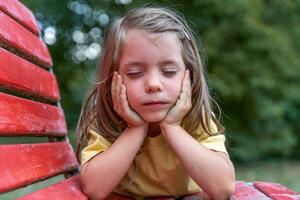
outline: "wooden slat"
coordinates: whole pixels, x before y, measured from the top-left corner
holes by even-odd
[[[26,29],[18,23],[1,11],[0,12],[0,44],[11,51],[13,50],[23,57],[32,62],[45,67],[52,67],[52,61],[47,47],[40,38],[35,35],[31,32]]]
[[[295,195],[287,194],[274,194],[270,196],[273,200],[300,200],[300,195],[297,195],[293,194]]]
[[[254,188],[254,187],[243,182],[237,182],[235,186],[235,191],[234,195],[229,199],[232,200],[265,200],[269,200],[271,199],[259,191]]]
[[[36,135],[34,136],[45,135],[62,136],[67,133],[67,129],[63,111],[61,108],[54,106],[25,99],[0,92],[0,135],[4,135],[8,136],[15,135]]]
[[[273,199],[280,200],[298,200],[300,199],[300,195],[298,194],[294,191],[280,184],[276,183],[265,182],[261,182],[257,181],[258,182],[254,182],[254,186],[259,190],[265,194]]]
[[[77,175],[52,186],[33,193],[17,199],[20,200],[35,200],[42,199],[46,197],[50,199],[63,199],[70,200],[74,199],[83,200],[87,199],[87,198],[82,191],[81,188],[79,175]],[[246,185],[245,189],[245,183],[241,182],[236,182],[236,194],[231,199],[241,200],[246,199],[253,200],[266,199],[265,196],[261,197],[261,194],[257,195],[252,195],[256,192],[255,188]],[[120,195],[112,193],[106,200],[131,200],[132,198],[127,197]],[[191,195],[187,195],[182,198],[185,200],[199,200],[203,199],[203,194],[201,193]],[[300,200],[298,195],[298,199],[294,197],[292,198],[288,195],[280,195],[280,199],[277,197],[271,199],[286,200]],[[176,198],[168,197],[163,198],[146,198],[149,200],[153,199],[158,200],[173,200]],[[240,195],[236,195],[238,192]],[[249,187],[251,188],[249,191]]]
[[[258,182],[254,182],[254,186],[261,191],[268,195],[273,194],[297,194],[296,192],[280,184],[276,183],[265,182],[257,181]]]
[[[287,194],[273,194],[275,195],[271,195],[271,198],[274,200],[300,200],[300,195],[297,195],[293,194],[295,195]]]
[[[17,199],[20,200],[32,200],[51,199],[74,200],[86,200],[88,199],[82,191],[81,188],[79,175],[76,175],[58,183],[51,186],[35,192]]]
[[[5,87],[38,97],[49,100],[54,102],[60,100],[60,96],[57,81],[55,75],[50,73],[47,71],[11,53],[0,47],[0,86]]]
[[[32,13],[29,9],[17,0],[1,0],[0,3],[0,10],[1,10],[11,17],[17,21],[32,32],[37,35],[41,34],[40,33],[40,31],[36,21],[33,14]]]
[[[34,182],[68,171],[76,169],[78,166],[78,164],[71,146],[68,142],[58,142],[56,143],[25,144],[7,145],[0,145],[0,193],[4,192],[23,186],[25,186]]]

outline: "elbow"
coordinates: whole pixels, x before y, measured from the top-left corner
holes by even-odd
[[[221,182],[220,180],[220,184],[215,185],[214,189],[211,196],[213,200],[225,200],[230,199],[231,196],[234,195],[235,191],[235,173],[233,165],[232,164],[231,172],[226,176],[224,178]]]
[[[234,194],[235,190],[235,183],[234,181],[231,183],[226,185],[221,188],[219,188],[214,192],[213,193],[212,195],[211,193],[211,198],[215,200],[225,200],[230,199],[230,197]]]
[[[88,181],[86,181],[82,176],[81,178],[81,186],[83,193],[89,198],[87,199],[96,200],[101,200],[107,198],[111,191],[107,191],[105,188],[98,184],[94,184]]]
[[[110,193],[98,188],[98,189],[95,188],[91,186],[87,186],[86,184],[82,184],[82,189],[84,193],[88,198],[88,199],[95,200],[102,200],[107,198]]]

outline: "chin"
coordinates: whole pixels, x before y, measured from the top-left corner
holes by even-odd
[[[147,122],[151,122],[149,123],[154,122],[158,122],[163,120],[166,115],[166,113],[150,113],[152,114],[148,114],[141,117]]]

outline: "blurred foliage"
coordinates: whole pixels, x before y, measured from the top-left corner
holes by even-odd
[[[245,165],[243,164],[235,165],[236,175],[236,180],[243,180],[248,182],[263,181],[268,182],[279,183],[299,193],[300,193],[300,183],[299,179],[300,175],[300,161],[282,160],[270,160],[268,161],[263,161],[248,163]]]
[[[70,131],[75,129],[81,107],[82,100],[93,78],[94,69],[97,63],[97,57],[101,47],[96,44],[101,44],[103,31],[108,22],[114,18],[123,14],[129,9],[147,3],[154,3],[175,8],[184,15],[186,19],[200,38],[203,46],[206,51],[206,60],[209,83],[213,95],[223,110],[223,121],[225,125],[229,151],[233,159],[240,161],[258,160],[273,157],[300,158],[298,151],[300,147],[300,93],[300,62],[298,54],[300,49],[300,0],[294,0],[228,0],[224,1],[210,0],[177,1],[173,0],[165,1],[95,0],[85,0],[71,1],[62,0],[42,1],[22,0],[33,11],[43,31],[42,36],[46,37],[46,29],[52,26],[56,31],[55,36],[56,42],[49,46],[54,63],[54,71],[57,76],[61,90],[62,103]]]

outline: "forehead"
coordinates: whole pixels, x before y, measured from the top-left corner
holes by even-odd
[[[168,42],[170,42],[178,44],[180,43],[178,38],[175,32],[167,31],[158,33],[150,32],[144,30],[136,29],[130,29],[126,31],[125,36],[125,41],[124,43],[128,45],[135,41],[140,40],[144,40],[152,43],[155,45],[159,45],[159,43]]]
[[[156,62],[161,62],[165,60],[173,60],[180,63],[181,62],[183,63],[182,59],[181,46],[180,41],[176,34],[172,32],[155,33],[151,33],[141,30],[135,29],[131,29],[126,32],[125,40],[123,46],[122,52],[120,58],[120,67],[125,64],[129,62],[144,62],[147,64],[156,64]]]
[[[133,47],[134,46],[140,46],[138,45],[142,43],[142,44],[149,43],[147,44],[151,46],[153,45],[157,47],[158,48],[168,47],[170,46],[175,47],[177,48],[173,50],[175,50],[179,47],[181,42],[175,32],[166,31],[166,32],[157,33],[149,32],[144,30],[136,29],[128,29],[125,34],[124,47],[129,46]]]

